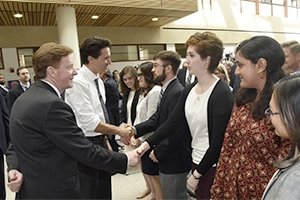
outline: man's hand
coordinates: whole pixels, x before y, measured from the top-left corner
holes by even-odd
[[[21,188],[23,181],[23,174],[17,170],[13,169],[8,172],[9,183],[7,185],[13,193],[14,192],[19,192],[19,191]]]
[[[152,150],[149,156],[149,157],[153,162],[158,163],[159,161],[156,157],[154,153],[154,150]]]
[[[128,158],[129,166],[134,167],[136,167],[140,162],[141,156],[137,153],[136,149],[125,153],[126,154]]]
[[[138,154],[142,156],[149,148],[150,150],[150,144],[149,146],[148,142],[144,141],[146,142],[144,142],[136,149]]]
[[[120,130],[119,136],[124,138],[128,140],[130,140],[130,139],[134,134],[134,128],[132,126],[128,125],[123,125],[125,126],[120,127],[119,126]]]

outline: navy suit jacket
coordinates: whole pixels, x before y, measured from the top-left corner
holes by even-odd
[[[81,129],[77,126],[75,116],[70,106],[60,99],[52,87],[46,83],[39,80],[25,93],[18,98],[15,102],[11,112],[10,131],[12,141],[19,164],[19,168],[25,177],[20,192],[23,199],[81,199],[81,192],[79,180],[79,172],[77,166],[78,161],[94,168],[115,172],[125,173],[127,168],[127,159],[126,155],[116,153],[94,145],[86,138]]]
[[[17,98],[23,93],[24,93],[24,91],[21,85],[22,84],[19,84],[13,88],[8,92],[7,97],[7,106],[10,113],[12,108],[12,107]]]
[[[166,138],[160,141],[158,145],[154,148],[154,153],[156,157],[159,161],[158,163],[159,169],[162,173],[169,174],[174,174],[186,172],[190,170],[191,166],[191,137],[189,129],[184,124],[188,122],[182,121],[177,129],[172,136]],[[160,105],[155,113],[146,121],[142,123],[135,126],[137,131],[137,135],[135,137],[137,138],[149,132],[154,131],[164,123],[168,118],[171,114],[177,103],[179,97],[183,89],[183,87],[176,78],[168,85],[161,100]]]

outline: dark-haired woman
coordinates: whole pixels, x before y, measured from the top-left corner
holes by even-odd
[[[236,95],[235,104],[225,134],[221,152],[217,166],[216,174],[213,185],[211,189],[212,199],[260,199],[267,185],[275,170],[272,163],[279,158],[282,149],[282,155],[286,155],[286,149],[285,145],[289,145],[288,141],[282,141],[274,132],[274,128],[270,122],[265,116],[264,111],[268,106],[271,97],[273,85],[285,75],[281,68],[285,61],[285,56],[281,47],[278,42],[271,38],[266,36],[255,36],[240,43],[236,50],[236,59],[237,67],[235,73],[239,76],[241,81],[239,90]]]

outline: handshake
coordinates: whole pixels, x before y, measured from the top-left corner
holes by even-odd
[[[140,163],[141,157],[150,147],[150,145],[146,142],[145,142],[140,145],[135,146],[135,147],[139,146],[139,147],[131,151],[124,153],[126,154],[128,158],[128,162],[129,166],[134,167],[135,167]],[[122,123],[120,126],[120,131],[119,135],[121,138],[121,142],[125,144],[125,145],[129,145],[130,144],[134,146],[135,144],[134,139],[134,135],[136,131],[134,127],[128,124],[126,124]]]

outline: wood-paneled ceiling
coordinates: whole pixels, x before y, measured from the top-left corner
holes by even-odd
[[[197,0],[100,0],[96,1],[80,0],[46,0],[38,2],[38,0],[29,0],[17,1],[14,0],[10,1],[0,1],[0,26],[56,26],[56,8],[63,6],[70,6],[75,8],[77,24],[77,26],[98,26],[121,27],[158,27],[174,21],[197,11]],[[23,14],[23,18],[16,18],[12,15],[19,13]],[[90,17],[97,14],[100,18],[94,20]],[[151,19],[155,17],[160,19],[154,23]]]

